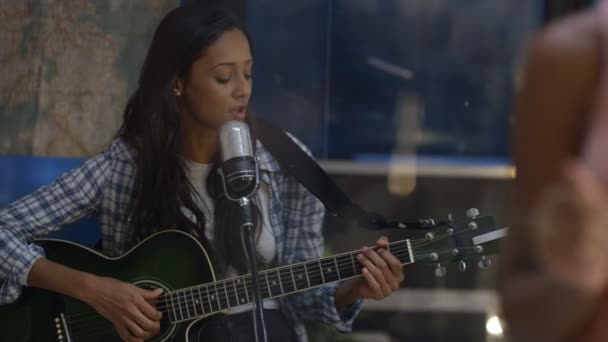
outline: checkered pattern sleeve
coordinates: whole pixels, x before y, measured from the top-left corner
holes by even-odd
[[[294,262],[301,262],[321,258],[324,250],[324,242],[322,231],[325,209],[322,203],[293,178],[288,177],[284,189],[284,207],[289,210],[286,220],[286,229],[297,229],[299,232],[294,253]],[[287,296],[288,305],[304,320],[310,320],[332,326],[341,333],[352,333],[352,322],[360,311],[362,301],[359,300],[341,312],[337,311],[335,304],[335,294],[339,283],[333,283],[310,290]],[[298,140],[291,136],[302,149],[310,155],[310,151]]]
[[[353,321],[361,309],[361,300],[355,303],[341,312],[337,311],[335,304],[335,294],[339,283],[334,283],[288,296],[287,301],[292,308],[302,319],[316,321],[333,327],[341,333],[351,333]],[[290,199],[299,203],[290,203],[290,208],[300,208],[291,214],[288,224],[293,227],[287,229],[299,229],[300,231],[296,249],[294,262],[301,262],[322,257],[324,242],[322,234],[322,225],[325,207],[320,202],[299,184],[294,182],[293,186],[299,190],[293,192],[301,195],[297,198]]]
[[[103,190],[111,167],[109,152],[107,151],[87,161],[80,167],[62,175],[52,183],[43,187],[0,210],[0,279],[2,283],[0,289],[0,304],[11,302],[17,299],[21,292],[21,286],[25,284],[30,268],[37,259],[44,256],[44,252],[41,247],[29,242],[34,238],[42,236],[65,225],[96,212],[100,204]]]

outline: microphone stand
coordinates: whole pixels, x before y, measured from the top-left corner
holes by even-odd
[[[249,267],[251,275],[254,300],[254,308],[253,313],[255,342],[268,341],[264,315],[264,309],[262,300],[254,239],[254,224],[250,197],[257,192],[259,185],[259,171],[257,159],[254,155],[248,128],[245,123],[237,121],[228,121],[219,129],[220,153],[222,165],[218,170],[221,177],[225,195],[230,200],[238,202],[241,209],[242,216],[241,233],[242,242],[246,257],[249,259]]]
[[[254,238],[253,229],[254,227],[252,211],[249,198],[243,197],[239,200],[239,204],[242,209],[243,217],[242,216],[241,234],[243,246],[249,261],[249,266],[252,278],[254,298],[254,333],[256,342],[267,341],[267,334],[264,316],[264,309],[260,289],[259,274],[257,266],[257,261],[254,244]]]

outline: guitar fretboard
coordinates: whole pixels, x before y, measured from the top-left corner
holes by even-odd
[[[356,258],[360,251],[358,250],[337,255],[280,267],[259,272],[261,294],[263,299],[275,298],[309,289],[330,283],[360,276],[362,267]],[[163,299],[165,305],[160,309],[164,315],[168,315],[170,321],[174,323],[188,320],[253,302],[253,284],[250,274],[220,281],[182,289],[166,293]],[[387,249],[400,260],[402,264],[414,263],[411,245],[408,239],[390,243]]]

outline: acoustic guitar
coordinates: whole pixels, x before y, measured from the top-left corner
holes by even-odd
[[[192,326],[224,310],[254,302],[251,275],[245,275],[217,281],[208,255],[198,240],[181,231],[171,230],[157,233],[144,240],[120,257],[109,258],[96,251],[68,241],[49,239],[38,239],[33,241],[43,247],[48,259],[73,268],[102,276],[111,277],[145,288],[163,288],[164,292],[156,305],[158,310],[162,312],[161,333],[150,341],[188,341],[192,339],[189,335]],[[21,342],[45,342],[120,341],[112,323],[98,314],[87,304],[72,298],[41,289],[24,287],[22,294],[16,302],[0,306],[0,336],[2,341]],[[496,252],[497,240],[506,235],[506,229],[495,229],[493,218],[477,216],[469,218],[460,223],[450,220],[439,224],[429,221],[430,228],[422,231],[420,237],[391,242],[386,248],[405,265],[422,262],[432,265],[439,276],[445,274],[445,262],[457,262],[462,266],[469,259],[476,258],[480,267],[488,266],[490,260],[484,254]],[[360,250],[335,255],[260,271],[260,286],[263,299],[278,298],[326,284],[361,276],[361,267],[356,258]]]

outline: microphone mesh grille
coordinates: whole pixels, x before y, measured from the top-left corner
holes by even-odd
[[[242,157],[253,156],[250,134],[247,124],[241,121],[232,120],[227,122],[220,127],[219,132],[220,156],[222,162],[237,157]]]

